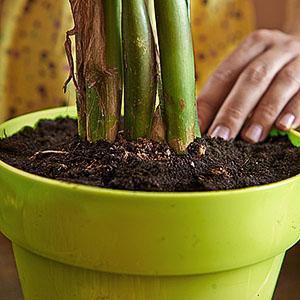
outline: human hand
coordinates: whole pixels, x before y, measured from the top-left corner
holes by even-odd
[[[200,125],[202,132],[206,132],[213,137],[221,137],[227,140],[235,138],[240,132],[242,138],[247,141],[253,143],[261,142],[267,137],[270,130],[274,126],[281,130],[288,130],[300,126],[300,38],[279,31],[269,30],[258,30],[250,35],[217,69],[210,78],[198,98],[198,112]]]

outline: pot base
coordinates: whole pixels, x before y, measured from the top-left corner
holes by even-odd
[[[214,273],[205,275],[191,276],[158,277],[148,276],[137,276],[103,273],[62,264],[42,257],[32,253],[14,244],[13,246],[20,279],[25,299],[36,300],[88,300],[184,300],[244,300],[251,299],[271,300],[284,256],[283,254],[263,262],[242,268],[225,272]]]

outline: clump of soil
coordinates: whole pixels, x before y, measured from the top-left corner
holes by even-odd
[[[143,139],[136,142],[128,142],[119,134],[117,141],[113,144],[106,142],[100,142],[93,144],[81,141],[77,134],[77,125],[75,120],[69,119],[58,119],[54,121],[48,120],[41,120],[35,129],[27,127],[12,137],[0,140],[0,159],[15,167],[34,174],[49,178],[88,185],[117,189],[153,191],[196,191],[227,190],[260,185],[279,181],[300,174],[300,148],[293,147],[286,138],[271,138],[263,144],[251,145],[241,141],[231,141],[227,142],[221,139],[213,139],[207,136],[196,140],[190,146],[186,155],[177,155],[167,145]]]

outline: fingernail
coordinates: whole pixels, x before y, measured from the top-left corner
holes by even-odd
[[[252,124],[247,130],[245,134],[245,136],[249,142],[256,143],[260,141],[263,131],[263,127],[261,125],[257,124]]]
[[[214,130],[211,135],[212,138],[217,137],[223,138],[225,140],[229,140],[230,134],[230,129],[227,127],[220,125],[218,126],[217,126]]]
[[[289,113],[285,114],[279,121],[279,125],[285,129],[287,130],[291,129],[294,122],[296,118],[293,114]]]

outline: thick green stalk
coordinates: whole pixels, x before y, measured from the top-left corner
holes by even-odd
[[[188,145],[195,139],[196,100],[195,102],[195,73],[193,48],[191,30],[189,21],[188,6],[186,0],[155,0],[155,8],[158,34],[163,88],[163,115],[167,129],[167,141],[174,150],[179,153],[185,152]]]
[[[157,79],[157,71],[155,45],[149,17],[146,5],[144,0],[123,0],[122,17],[123,39],[124,73],[124,126],[125,134],[128,139],[133,140],[143,137],[150,138],[156,97]]]
[[[72,10],[74,18],[75,26],[73,33],[75,34],[76,44],[77,79],[76,80],[73,72],[72,76],[75,81],[78,93],[77,102],[79,122],[79,133],[81,137],[93,142],[100,140],[114,141],[118,132],[120,116],[120,112],[122,96],[122,70],[121,47],[121,0],[87,0],[83,1],[77,0],[70,0]]]
[[[197,105],[196,104],[195,119],[195,137],[199,138],[201,137],[201,133],[199,125],[198,113],[197,109]],[[190,22],[191,24],[191,0],[186,0],[187,5],[188,9],[188,13]]]

